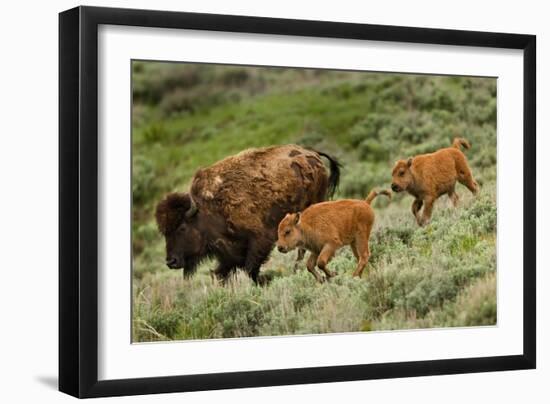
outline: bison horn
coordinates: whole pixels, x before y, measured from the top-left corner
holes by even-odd
[[[188,210],[186,211],[185,216],[188,219],[192,217],[197,213],[198,209],[196,205],[196,204],[191,196],[192,195],[189,195],[190,201],[190,206]]]

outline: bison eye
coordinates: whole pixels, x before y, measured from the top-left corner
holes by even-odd
[[[401,171],[399,174],[400,177],[403,177],[405,173],[404,171]]]
[[[286,230],[284,233],[285,236],[287,236],[292,232],[290,230]]]

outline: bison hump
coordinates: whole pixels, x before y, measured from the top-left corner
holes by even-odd
[[[286,145],[262,148],[248,149],[236,155],[228,157],[210,166],[197,171],[192,181],[191,192],[199,207],[222,214],[230,224],[236,228],[253,232],[264,232],[267,222],[269,227],[273,227],[273,223],[279,221],[279,217],[266,221],[268,217],[284,215],[285,211],[298,211],[318,201],[320,195],[325,195],[327,184],[327,172],[319,156],[314,152],[295,145]]]

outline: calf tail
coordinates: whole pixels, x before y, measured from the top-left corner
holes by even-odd
[[[461,150],[461,146],[465,148],[466,149],[470,149],[471,147],[470,143],[464,138],[459,137],[455,137],[452,143],[452,147],[456,148],[460,150]]]
[[[330,168],[330,172],[328,184],[327,197],[330,198],[333,196],[338,186],[340,179],[340,169],[342,168],[342,164],[338,162],[338,160],[325,153],[315,150],[315,152],[321,156],[325,157],[329,162]]]
[[[379,195],[386,195],[391,201],[392,195],[392,194],[390,190],[383,190],[378,192],[374,190],[372,190],[368,195],[366,199],[366,202],[370,205],[373,200]]]

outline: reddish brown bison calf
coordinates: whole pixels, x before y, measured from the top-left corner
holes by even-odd
[[[374,212],[370,205],[373,199],[379,194],[384,194],[391,198],[391,192],[386,190],[379,193],[372,191],[365,200],[343,200],[323,202],[312,205],[300,213],[288,213],[279,224],[277,247],[279,251],[285,253],[297,247],[304,248],[311,252],[307,264],[308,271],[312,273],[317,281],[321,282],[322,278],[314,267],[318,266],[325,274],[328,279],[336,274],[326,267],[337,250],[346,245],[350,245],[354,255],[358,261],[357,267],[352,276],[361,277],[370,255],[368,243],[375,217]]]
[[[447,194],[456,208],[459,198],[454,189],[457,181],[467,187],[474,195],[478,193],[479,186],[474,179],[466,158],[461,150],[461,146],[467,149],[471,147],[468,141],[462,138],[454,138],[451,147],[444,148],[432,153],[420,155],[404,160],[397,161],[392,172],[392,191],[397,192],[406,191],[415,197],[412,207],[412,212],[420,226],[425,225],[430,220],[434,203],[440,196]],[[424,204],[422,215],[418,213]]]

